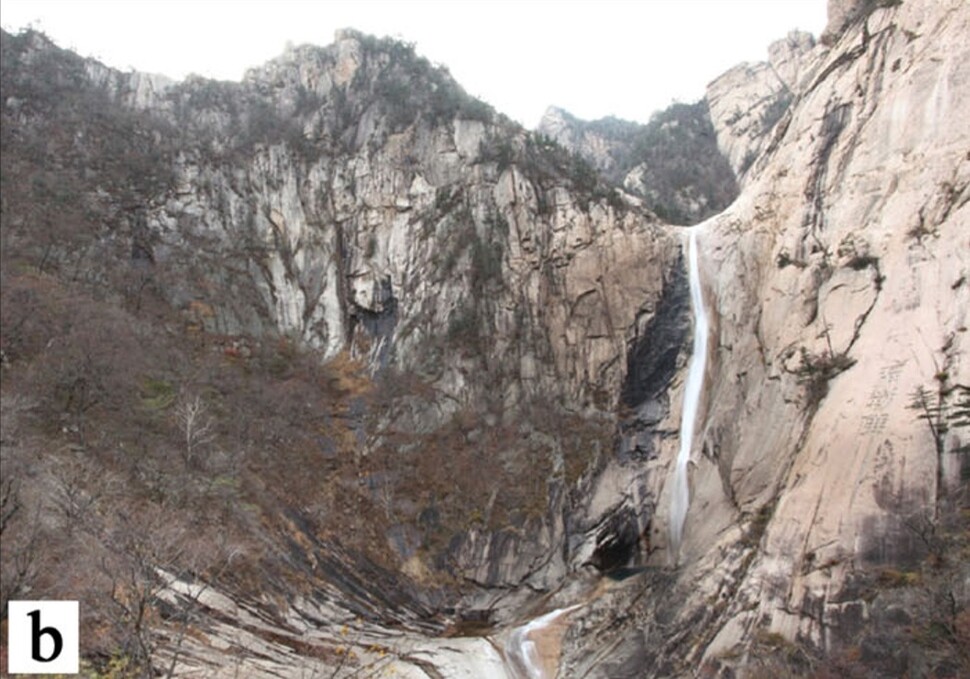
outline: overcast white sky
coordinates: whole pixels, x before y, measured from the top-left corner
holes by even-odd
[[[246,69],[281,54],[287,42],[329,45],[337,28],[351,27],[380,36],[391,35],[415,43],[419,53],[446,66],[466,90],[529,127],[534,127],[548,105],[557,105],[584,119],[612,116],[643,121],[673,101],[692,102],[703,96],[706,83],[739,62],[765,60],[768,45],[795,27],[818,35],[825,26],[825,0],[492,0],[486,3],[475,0],[192,0],[2,0],[0,24],[15,32],[32,23],[61,45],[100,59],[112,67],[160,73],[179,79],[190,73],[226,80],[239,80]]]

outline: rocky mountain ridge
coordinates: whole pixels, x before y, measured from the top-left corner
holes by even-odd
[[[646,125],[610,118],[593,121],[581,121],[563,110],[552,107],[543,116],[537,130],[588,161],[612,184],[640,200],[666,221],[673,224],[693,224],[722,210],[737,196],[737,186],[732,171],[718,147],[705,99],[694,104],[674,104],[657,114]]]
[[[719,147],[728,159],[735,174],[743,179],[770,140],[772,128],[784,117],[805,75],[804,70],[811,61],[810,53],[816,44],[812,34],[794,31],[785,38],[772,43],[769,48],[767,61],[753,64],[743,63],[727,71],[709,84],[707,97]]]
[[[4,354],[12,425],[26,430],[35,413],[65,424],[52,448],[72,450],[84,476],[125,478],[131,496],[106,497],[74,479],[65,486],[56,470],[69,462],[53,453],[38,470],[27,445],[7,448],[18,474],[49,474],[55,497],[79,491],[92,495],[85,512],[62,515],[25,489],[20,500],[70,526],[89,514],[131,513],[128,501],[145,502],[183,534],[178,512],[217,502],[232,521],[249,526],[256,515],[267,527],[227,551],[245,553],[245,585],[214,577],[220,558],[205,554],[207,588],[231,587],[230,597],[261,600],[306,581],[315,583],[312,607],[335,604],[343,617],[442,631],[456,599],[489,617],[510,615],[514,602],[555,584],[566,570],[565,516],[577,479],[610,454],[615,407],[624,383],[628,325],[646,326],[679,262],[679,247],[652,214],[609,190],[586,164],[551,142],[527,133],[473,99],[404,44],[347,31],[329,48],[299,47],[235,84],[193,80],[173,84],[116,72],[58,49],[40,35],[3,36],[5,310]],[[148,663],[154,644],[121,621],[109,627],[110,600],[92,607],[92,626],[115,630],[131,663]],[[136,561],[139,591],[149,593],[157,583],[139,542],[125,527],[120,562]],[[143,345],[145,360],[129,365],[130,345],[92,343],[86,334],[108,314],[115,336]],[[61,297],[90,296],[98,322],[60,319]],[[376,573],[390,592],[378,593],[349,572]],[[118,548],[98,525],[93,550]],[[187,569],[151,546],[159,568]],[[493,600],[514,588],[522,590],[500,609]],[[254,537],[275,556],[255,558]],[[239,408],[253,409],[241,422],[227,414]],[[198,494],[193,479],[218,483]],[[143,447],[143,460],[120,452]],[[172,599],[193,610],[199,599]]]
[[[773,68],[736,69],[713,83],[708,98],[720,148],[743,173],[742,194],[728,209],[697,226],[712,346],[690,472],[690,504],[679,561],[667,549],[668,498],[691,325],[680,230],[665,225],[557,143],[517,128],[398,43],[343,31],[331,48],[298,47],[234,84],[162,81],[116,72],[59,51],[37,35],[3,36],[4,418],[4,467],[42,479],[55,504],[22,490],[17,501],[105,547],[101,564],[147,564],[125,591],[142,593],[155,627],[112,616],[110,579],[87,582],[103,640],[99,653],[123,652],[126,662],[227,674],[397,672],[404,676],[501,676],[515,669],[516,626],[556,608],[569,609],[537,640],[544,663],[562,676],[721,676],[877,672],[949,676],[965,667],[966,601],[966,384],[968,141],[959,113],[966,109],[968,12],[963,2],[852,3],[819,44],[797,35],[771,51]],[[257,536],[265,557],[241,537],[215,557],[170,530],[200,507]],[[112,362],[142,353],[206,371],[207,378],[135,363],[110,371],[68,312],[74,308],[115,329]],[[134,441],[122,434],[112,389],[134,401],[142,461],[128,462]],[[131,539],[120,516],[164,518],[143,535],[171,536],[172,552]],[[247,379],[286,406],[235,401]],[[4,533],[28,555],[29,533],[22,522]],[[188,426],[198,407],[206,407],[216,433]],[[65,585],[33,575],[34,591],[64,592]],[[92,475],[122,481],[128,494],[97,487]],[[782,96],[791,102],[770,126],[763,115]],[[35,439],[53,452],[33,456]]]

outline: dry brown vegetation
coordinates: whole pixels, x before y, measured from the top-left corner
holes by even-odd
[[[187,331],[178,314],[155,300],[135,313],[82,287],[19,262],[5,263],[2,289],[3,411],[3,601],[23,596],[84,599],[85,654],[105,667],[114,658],[123,657],[130,673],[140,673],[154,656],[161,619],[173,624],[189,614],[159,607],[157,568],[242,591],[312,591],[312,579],[285,552],[285,544],[297,544],[307,555],[336,542],[392,573],[401,559],[389,546],[385,531],[396,523],[422,526],[428,563],[443,562],[452,536],[476,525],[499,529],[545,512],[554,456],[565,455],[568,476],[574,479],[588,458],[583,447],[610,433],[603,427],[586,430],[573,423],[571,437],[552,438],[565,422],[547,407],[490,424],[472,410],[462,411],[429,432],[396,430],[393,417],[398,399],[433,399],[433,389],[414,376],[386,374],[376,381],[345,353],[328,362],[284,339],[200,337],[201,330]],[[234,559],[232,573],[225,572],[230,553]]]
[[[230,337],[205,331],[205,312],[219,300],[197,300],[180,312],[163,298],[164,273],[139,269],[127,259],[114,259],[111,276],[74,276],[68,259],[33,242],[25,225],[15,247],[3,249],[1,294],[3,522],[2,601],[24,596],[83,599],[84,654],[94,666],[132,676],[146,673],[163,639],[187,633],[198,618],[190,602],[180,609],[160,605],[158,569],[241,592],[313,593],[315,579],[306,572],[317,554],[343,549],[377,568],[386,587],[402,560],[388,542],[387,529],[398,524],[420,526],[426,563],[447,565],[452,537],[472,527],[503,528],[546,512],[550,478],[575,479],[611,435],[608,423],[587,425],[544,404],[489,419],[469,408],[426,430],[400,425],[396,413],[432,408],[437,393],[418,376],[388,371],[375,379],[345,352],[328,361],[284,337]],[[5,211],[4,227],[29,224],[30,215]],[[144,279],[134,299],[127,284],[136,273]],[[555,458],[565,460],[564,471],[552,474]]]
[[[120,104],[110,87],[93,86],[85,61],[30,32],[15,37],[2,33],[0,199],[0,399],[3,417],[0,513],[3,543],[0,603],[21,597],[82,599],[84,655],[96,668],[119,675],[149,675],[161,645],[190,634],[199,616],[194,602],[162,603],[163,573],[224,588],[242,597],[286,599],[297,593],[311,595],[329,582],[366,590],[387,615],[396,615],[417,589],[398,575],[404,557],[388,536],[396,526],[422,532],[421,555],[428,567],[450,568],[449,549],[468,528],[512,529],[547,512],[551,487],[574,482],[612,439],[612,419],[587,421],[548,402],[525,403],[516,413],[501,410],[503,375],[488,374],[494,403],[451,411],[431,383],[389,367],[375,377],[347,353],[325,357],[254,322],[254,337],[217,332],[220,311],[248,307],[247,317],[259,317],[259,294],[238,275],[240,292],[214,282],[212,271],[254,244],[241,242],[238,251],[213,253],[187,233],[164,261],[146,215],[175,193],[175,157],[185,146],[203,155],[218,145],[199,127],[173,125],[197,112],[239,105],[240,142],[216,160],[233,163],[259,143],[289,143],[294,124],[279,130],[277,113],[252,93],[190,79],[168,98],[175,113],[166,120]],[[430,84],[431,122],[459,111],[485,121],[494,117],[455,88],[440,88],[446,77],[404,49],[401,63]],[[498,284],[503,250],[476,239],[461,243],[471,262],[468,284],[480,294]],[[588,167],[556,149],[530,146],[527,153],[551,181],[563,171],[590,190],[603,188]],[[486,340],[475,318],[440,340],[451,351],[476,351],[467,334]],[[396,67],[381,96],[392,106],[403,71]],[[357,113],[343,104],[348,130],[367,99],[361,95]],[[368,602],[350,601],[367,614],[380,615]],[[398,111],[401,125],[423,111]],[[508,231],[508,224],[495,216],[495,231]],[[297,133],[298,153],[312,151]]]

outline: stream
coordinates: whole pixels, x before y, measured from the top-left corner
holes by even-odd
[[[524,679],[553,679],[554,675],[550,676],[545,672],[543,660],[534,637],[561,617],[576,609],[579,605],[554,610],[534,619],[512,631],[505,645],[506,664],[511,671],[513,677]]]

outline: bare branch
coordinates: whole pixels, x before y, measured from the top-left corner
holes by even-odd
[[[186,466],[192,466],[196,464],[204,446],[214,439],[214,422],[208,413],[208,408],[199,396],[181,397],[175,409],[175,417],[179,427],[183,442],[182,455]]]

